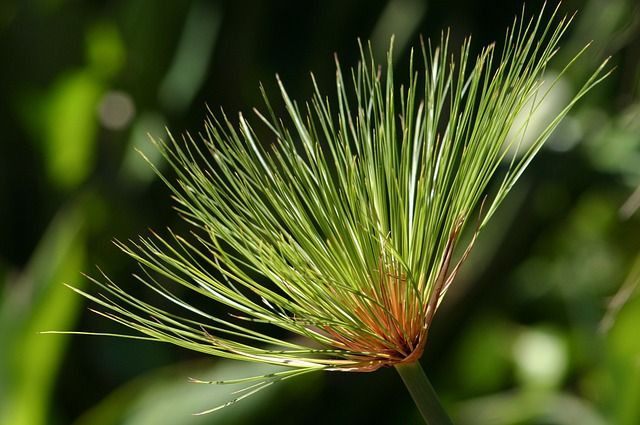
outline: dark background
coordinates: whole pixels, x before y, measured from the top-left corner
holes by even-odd
[[[146,134],[166,138],[165,125],[176,135],[201,132],[207,109],[223,109],[231,116],[261,105],[259,83],[276,96],[275,73],[282,78],[291,96],[302,101],[311,94],[310,70],[327,93],[334,89],[334,52],[346,68],[358,60],[358,39],[371,40],[374,53],[382,59],[392,33],[396,34],[397,75],[403,75],[411,45],[419,47],[419,35],[436,39],[450,26],[452,47],[472,33],[474,49],[501,39],[523,5],[509,1],[422,1],[418,0],[293,2],[287,1],[133,1],[3,0],[0,8],[0,424],[301,424],[420,423],[414,407],[396,372],[390,369],[369,374],[329,373],[282,383],[223,411],[204,416],[190,415],[227,401],[231,389],[190,384],[186,377],[237,377],[268,372],[263,366],[221,361],[164,345],[106,337],[42,335],[43,330],[122,332],[116,325],[88,311],[83,299],[62,285],[63,281],[95,293],[81,272],[97,275],[96,264],[123,287],[153,301],[129,276],[137,266],[109,242],[113,239],[128,240],[151,229],[188,231],[172,209],[170,194],[136,152],[138,148],[157,161]],[[563,79],[558,98],[571,94],[607,55],[616,71],[574,109],[524,175],[478,243],[436,319],[422,363],[452,416],[459,424],[640,424],[640,303],[636,288],[640,275],[640,96],[640,8],[634,0],[575,0],[560,5],[562,15],[580,10],[555,63],[558,68],[589,41],[594,45]],[[537,13],[543,2],[529,1],[526,15]]]

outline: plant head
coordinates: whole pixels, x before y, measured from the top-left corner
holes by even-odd
[[[275,374],[225,382],[254,381],[234,402],[277,381],[317,370],[363,371],[415,362],[423,354],[432,319],[475,239],[549,135],[578,99],[604,78],[604,63],[529,146],[520,146],[530,117],[546,99],[548,91],[582,52],[542,90],[547,68],[571,20],[553,15],[515,21],[499,50],[493,44],[471,58],[469,40],[452,56],[446,34],[437,46],[424,42],[418,55],[411,52],[407,86],[394,85],[391,48],[383,71],[375,62],[367,46],[361,46],[361,61],[346,77],[337,61],[335,93],[325,96],[312,77],[315,94],[306,104],[295,103],[278,79],[286,120],[277,117],[266,94],[264,112],[254,111],[269,136],[261,136],[241,113],[236,123],[224,115],[211,114],[200,137],[156,143],[177,174],[175,182],[159,173],[173,193],[182,217],[194,226],[188,238],[171,233],[118,245],[141,265],[143,273],[135,277],[174,305],[178,312],[161,309],[129,294],[105,276],[94,280],[104,291],[98,295],[78,291],[101,306],[101,314],[138,332],[140,338],[166,342],[203,353],[238,360],[268,363],[287,367]],[[212,302],[211,311],[190,305],[165,286],[167,278]],[[300,337],[294,341],[269,335],[267,327],[277,327]],[[470,241],[459,247],[464,228],[472,230]],[[217,303],[230,312],[219,316]]]

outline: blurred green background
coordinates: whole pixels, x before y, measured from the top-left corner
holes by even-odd
[[[275,73],[280,74],[292,96],[302,101],[311,94],[310,70],[327,93],[333,89],[335,51],[345,67],[357,63],[357,38],[371,39],[375,55],[382,56],[394,32],[399,76],[406,67],[409,47],[418,43],[420,34],[437,39],[441,30],[450,27],[454,46],[472,32],[476,48],[501,38],[522,5],[516,1],[327,0],[314,2],[210,1],[204,0],[158,1],[1,0],[0,5],[0,421],[0,425],[87,424],[420,424],[409,395],[392,369],[369,374],[327,373],[278,384],[231,408],[206,416],[191,415],[228,400],[230,388],[189,384],[187,378],[217,379],[266,373],[266,366],[219,361],[169,346],[106,337],[41,335],[44,330],[118,332],[122,329],[90,312],[84,300],[62,285],[63,281],[92,290],[81,273],[97,274],[96,264],[118,283],[153,301],[129,276],[137,267],[110,243],[169,226],[181,232],[188,228],[174,214],[168,191],[154,176],[135,149],[158,161],[146,134],[164,138],[166,126],[176,133],[201,131],[207,105],[216,112],[221,106],[231,115],[260,105],[259,81],[275,95]],[[640,424],[640,198],[640,7],[635,0],[566,0],[561,7],[563,14],[580,10],[557,61],[558,67],[589,40],[594,44],[553,93],[548,108],[568,97],[601,60],[610,55],[616,72],[573,110],[523,177],[480,240],[437,316],[422,363],[457,424]],[[528,1],[528,12],[538,11],[542,1]]]

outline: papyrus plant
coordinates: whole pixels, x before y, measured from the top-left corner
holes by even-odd
[[[362,48],[361,62],[347,75],[337,63],[335,91],[327,97],[312,78],[315,95],[305,104],[293,102],[279,79],[280,98],[287,117],[278,119],[264,90],[265,108],[251,121],[240,114],[237,120],[212,113],[201,136],[155,142],[177,175],[176,181],[160,175],[173,193],[179,213],[194,227],[191,235],[157,235],[117,245],[137,261],[145,272],[135,277],[161,295],[176,308],[169,311],[140,300],[104,276],[93,281],[103,290],[98,294],[76,290],[99,305],[99,313],[134,330],[140,338],[170,343],[195,351],[236,360],[267,363],[287,367],[269,375],[219,382],[249,382],[248,387],[225,407],[280,380],[317,371],[373,371],[384,366],[396,366],[427,420],[446,421],[417,362],[424,351],[432,319],[475,239],[539,149],[577,100],[605,77],[602,64],[529,145],[519,146],[527,130],[528,119],[544,101],[554,84],[582,52],[544,84],[547,69],[571,20],[542,12],[536,18],[515,20],[501,47],[488,46],[472,59],[468,40],[452,55],[445,34],[437,47],[427,42],[410,60],[406,86],[395,86],[390,48],[386,68],[378,67],[366,47]],[[195,308],[164,285],[168,279],[211,301],[211,308]],[[269,336],[268,327],[280,327],[298,339]],[[470,236],[459,242],[466,227]],[[264,125],[260,138],[255,125]]]

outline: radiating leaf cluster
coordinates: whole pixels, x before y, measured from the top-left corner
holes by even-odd
[[[267,130],[259,133],[241,113],[237,124],[224,115],[211,115],[200,138],[156,143],[177,174],[177,182],[163,178],[174,194],[181,215],[196,228],[190,237],[157,235],[119,246],[141,264],[144,273],[137,278],[179,308],[176,314],[138,299],[105,277],[96,281],[105,291],[100,295],[83,294],[103,307],[102,314],[145,335],[141,336],[217,356],[289,366],[288,370],[257,378],[234,402],[275,382],[315,370],[373,370],[379,367],[417,360],[421,355],[433,315],[473,242],[456,251],[460,235],[470,222],[475,235],[484,226],[538,150],[576,101],[605,77],[602,65],[539,135],[501,168],[507,152],[516,149],[527,128],[513,128],[516,116],[530,116],[544,101],[548,91],[541,91],[545,72],[571,19],[556,19],[556,12],[529,20],[516,20],[507,34],[500,52],[491,44],[472,60],[470,42],[465,41],[457,54],[451,54],[447,35],[443,35],[437,48],[428,43],[410,60],[407,86],[394,86],[391,50],[383,73],[366,47],[361,48],[361,63],[346,76],[337,62],[336,92],[326,97],[312,78],[315,95],[302,106],[291,99],[278,79],[286,119],[278,119],[264,90],[265,112],[254,111]],[[168,279],[214,302],[210,311],[219,311],[218,302],[232,313],[221,317],[186,303],[163,285]],[[264,334],[264,324],[278,327],[301,337],[294,342]],[[489,183],[496,183],[493,193],[488,197]],[[578,58],[580,51],[558,77]]]

